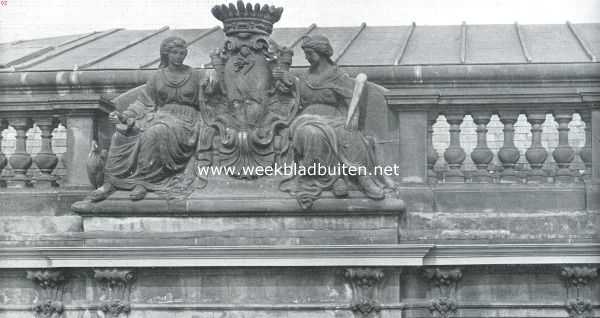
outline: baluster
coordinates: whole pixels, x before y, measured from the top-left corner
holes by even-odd
[[[27,153],[26,148],[27,131],[32,127],[32,122],[30,118],[11,118],[9,121],[9,125],[13,127],[16,131],[15,150],[9,159],[9,163],[15,175],[7,181],[7,186],[11,188],[23,188],[30,185],[30,177],[26,175],[27,172],[32,163],[32,159],[29,153]]]
[[[532,170],[528,173],[527,182],[530,183],[545,183],[547,178],[546,174],[542,169],[548,155],[547,150],[543,147],[541,142],[542,134],[542,125],[546,118],[546,114],[543,112],[533,112],[527,114],[527,121],[531,124],[532,140],[531,145],[526,152],[526,158]]]
[[[33,159],[35,163],[41,172],[41,175],[35,179],[36,183],[36,187],[48,188],[50,187],[57,186],[56,177],[51,175],[52,172],[55,168],[58,162],[58,158],[52,149],[51,139],[53,130],[57,127],[58,122],[56,118],[40,118],[35,120],[37,125],[41,131],[41,147],[39,152]]]
[[[519,178],[514,168],[520,157],[520,153],[514,144],[514,125],[518,118],[518,112],[508,111],[503,111],[499,113],[500,120],[504,126],[503,130],[504,138],[503,146],[498,150],[498,157],[502,164],[503,170],[500,176],[500,182],[505,183],[518,183]]]
[[[579,155],[583,162],[585,166],[585,170],[582,176],[583,180],[591,180],[592,160],[592,148],[591,143],[592,139],[591,122],[591,111],[585,110],[580,112],[580,117],[581,115],[582,120],[585,124],[585,143],[584,147],[579,150]]]
[[[464,173],[462,172],[461,167],[466,157],[466,153],[460,144],[460,126],[463,120],[464,115],[461,111],[460,113],[450,113],[446,115],[447,121],[450,126],[449,130],[450,134],[450,142],[449,146],[444,153],[444,157],[448,165],[449,169],[446,173],[445,182],[460,183],[465,181]]]
[[[437,120],[437,114],[429,113],[428,124],[427,136],[428,144],[428,152],[427,156],[428,170],[428,183],[437,183],[438,179],[437,174],[434,169],[435,164],[439,158],[439,155],[433,144],[433,126]]]
[[[558,167],[556,174],[555,181],[562,182],[572,182],[574,176],[570,169],[571,163],[574,159],[575,155],[574,149],[569,145],[568,136],[569,129],[568,124],[572,119],[572,115],[571,111],[559,111],[554,113],[555,120],[559,125],[558,129],[559,141],[558,145],[552,153],[554,159]]]
[[[0,186],[5,186],[4,181],[1,176],[3,171],[3,170],[7,164],[7,159],[3,152],[2,151],[2,138],[3,140],[2,134],[5,129],[8,128],[8,124],[5,120],[1,119],[0,120]]]
[[[477,125],[477,144],[471,154],[471,158],[477,168],[472,177],[473,182],[487,183],[491,182],[491,177],[489,173],[488,167],[494,156],[492,151],[489,148],[487,144],[487,126],[491,118],[491,113],[487,112],[475,112],[471,114],[475,124]]]

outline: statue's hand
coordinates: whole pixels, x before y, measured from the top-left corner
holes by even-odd
[[[351,131],[358,131],[359,129],[358,120],[358,116],[353,116],[350,120],[344,127],[346,130]]]
[[[114,125],[123,124],[125,121],[125,117],[121,112],[117,111],[112,111],[114,112],[109,113],[108,117],[110,122]]]
[[[205,93],[210,94],[214,93],[215,88],[219,85],[218,84],[219,80],[218,75],[215,69],[208,69],[206,72],[206,77],[204,81],[202,82],[201,86]]]
[[[273,78],[276,81],[274,87],[281,92],[285,93],[289,92],[291,87],[293,86],[294,80],[292,75],[287,71],[275,68],[272,72]]]
[[[123,134],[125,134],[129,132],[134,125],[135,123],[135,119],[128,116],[121,112],[115,111],[114,111],[109,114],[109,121],[113,124],[115,125],[116,130]]]
[[[285,84],[289,86],[293,83],[293,78],[291,74],[287,71],[281,69],[275,68],[272,72],[273,79],[281,81]]]

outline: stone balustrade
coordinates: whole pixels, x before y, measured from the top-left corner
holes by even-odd
[[[0,191],[14,189],[50,189],[60,187],[71,189],[90,189],[90,183],[87,176],[86,163],[92,140],[97,140],[103,136],[110,135],[110,126],[106,125],[106,115],[111,109],[109,105],[102,104],[97,97],[89,100],[83,105],[53,105],[52,102],[29,109],[29,105],[22,107],[0,107]],[[57,143],[53,141],[57,135],[59,147],[55,147]],[[60,162],[61,170],[57,171]],[[4,138],[5,145],[1,145]]]
[[[578,110],[534,111],[525,112],[513,111],[499,111],[493,114],[491,111],[479,110],[446,113],[442,115],[434,112],[428,122],[428,153],[427,162],[428,172],[427,177],[428,183],[511,183],[532,184],[555,183],[575,183],[591,179],[591,109]],[[579,126],[586,126],[576,134],[570,131],[576,117]],[[493,129],[494,135],[501,135],[503,140],[494,140],[495,147],[490,144],[490,133]],[[517,123],[521,134],[517,143]],[[476,142],[469,138],[468,133],[475,135]],[[466,120],[472,120],[472,124],[466,124]],[[475,132],[466,132],[470,128]],[[495,125],[490,125],[493,120]]]

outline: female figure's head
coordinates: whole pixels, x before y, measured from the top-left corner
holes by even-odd
[[[179,66],[183,65],[183,61],[187,55],[187,49],[185,40],[179,37],[173,36],[174,37],[169,37],[162,41],[160,48],[160,63],[159,68],[166,67],[170,65]]]
[[[335,63],[330,59],[333,54],[333,50],[331,45],[329,41],[325,36],[319,35],[312,36],[305,36],[301,47],[304,51],[306,59],[312,67],[319,65],[323,61],[333,65]]]

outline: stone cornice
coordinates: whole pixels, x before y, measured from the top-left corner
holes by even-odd
[[[139,247],[41,248],[9,248],[0,250],[0,268],[20,268],[109,267],[168,267],[172,266],[219,267],[304,266],[421,266],[423,258],[432,245],[381,245],[337,246],[262,246],[212,247]]]
[[[468,83],[482,82],[487,83],[548,83],[553,81],[560,82],[575,82],[580,81],[591,82],[600,80],[600,63],[530,63],[528,64],[477,64],[463,65],[459,64],[437,65],[400,65],[346,66],[342,68],[352,76],[362,72],[366,74],[371,81],[385,85],[389,84]],[[151,69],[126,69],[110,70],[71,70],[15,72],[8,71],[0,72],[0,89],[21,88],[25,87],[30,89],[38,87],[72,88],[71,89],[91,87],[133,87],[144,84],[155,70]],[[305,68],[293,68],[300,71]]]
[[[27,94],[29,95],[6,95],[0,96],[0,112],[3,117],[18,116],[23,114],[30,115],[34,113],[38,115],[45,114],[59,115],[68,114],[93,115],[99,113],[108,113],[115,109],[111,104],[102,101],[102,99],[99,95],[87,94],[70,94],[63,96],[41,94],[37,95]]]
[[[309,266],[319,267],[334,266],[435,266],[526,264],[581,264],[600,263],[600,243],[541,244],[480,244],[458,245],[408,244],[373,245],[281,246],[192,247],[188,246],[148,247],[58,247],[36,248],[8,248],[0,249],[0,268],[35,268],[102,267],[159,267],[182,266],[209,267],[244,267]]]
[[[575,243],[573,244],[480,244],[458,245],[436,245],[424,259],[424,265],[431,266],[454,265],[452,266],[465,265],[486,265],[509,264],[541,264],[600,263],[600,243]]]
[[[388,92],[386,96],[389,106],[392,110],[401,112],[408,111],[434,111],[438,112],[455,111],[468,112],[485,108],[490,111],[509,110],[523,112],[530,111],[534,108],[544,111],[551,111],[556,108],[578,110],[595,107],[597,103],[594,98],[600,98],[600,92],[572,92],[550,93],[538,88],[532,88],[527,92],[498,94],[497,92],[481,92],[477,94],[463,94],[464,89],[444,94],[430,94],[423,92],[408,94],[399,89]]]

